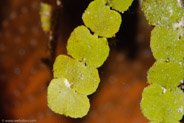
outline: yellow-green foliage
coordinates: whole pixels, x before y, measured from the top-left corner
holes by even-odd
[[[179,123],[179,121],[182,117],[184,112],[184,104],[183,106],[184,99],[184,95],[182,91],[178,88],[173,89],[171,90],[163,88],[161,85],[155,84],[151,84],[153,85],[150,85],[146,88],[144,90],[142,94],[142,97],[141,106],[143,114],[150,120],[155,122],[156,123]]]
[[[54,78],[61,78],[63,77],[67,79],[72,86],[71,87],[76,91],[82,94],[87,95],[91,94],[96,91],[96,89],[98,86],[100,80],[99,77],[97,69],[89,67],[90,66],[85,66],[85,64],[77,61],[77,60],[74,59],[64,55],[59,55],[56,59],[53,67],[54,69]]]
[[[42,27],[43,30],[47,32],[50,31],[51,25],[51,18],[52,6],[46,3],[41,3],[40,12],[40,16]]]
[[[110,7],[105,5],[105,1],[103,0],[96,0],[92,2],[91,2],[88,7],[84,13],[82,17],[85,25],[91,29],[94,33],[100,36],[107,37],[112,37],[114,36],[116,32],[118,32],[121,22],[121,17],[119,13],[115,11],[111,10],[110,11]]]
[[[72,32],[70,37],[68,41],[67,48],[68,54],[72,56],[74,58],[85,63],[90,66],[96,68],[100,67],[104,62],[107,58],[109,54],[109,46],[107,41],[106,38],[98,38],[98,35],[92,35],[88,29],[88,28],[84,26],[80,26],[76,28],[74,28],[76,29]]]
[[[73,89],[72,90],[72,86],[70,83],[67,79],[68,78],[58,77],[60,78],[53,79],[50,83],[48,89],[48,105],[51,109],[57,113],[66,115],[71,117],[76,118],[86,115],[88,111],[90,106],[89,101],[89,99],[84,95],[77,92]]]
[[[180,0],[144,0],[143,3],[143,10],[145,14],[147,19],[151,25],[155,25],[155,26],[159,25],[164,26],[168,26],[166,27],[172,26],[172,24],[180,20],[183,15],[184,11],[183,7],[179,1]]]
[[[184,30],[183,28],[184,24],[184,18],[182,17],[184,14],[184,10],[179,0],[144,0],[143,5],[143,10],[149,23],[156,26],[151,33],[151,48],[154,56],[156,60],[156,62],[151,68],[148,73],[148,81],[151,85],[144,89],[142,96],[141,107],[143,113],[151,122],[160,123],[179,123],[179,121],[182,117],[184,112],[183,108],[184,106],[184,95],[182,91],[178,87],[182,82],[183,84],[184,74],[184,36],[183,38]]]
[[[182,38],[180,38],[180,36],[178,32],[178,30],[168,29],[166,27],[162,27],[156,26],[151,33],[151,46],[153,53],[154,57],[158,60],[162,60],[181,61],[184,57],[184,39]]]
[[[106,38],[114,36],[118,32],[121,22],[121,17],[119,13],[110,9],[110,6],[106,6],[106,2],[103,0],[96,0],[91,2],[86,10],[83,15],[83,19],[84,23],[87,27],[83,26],[77,26],[71,34],[68,40],[67,46],[67,50],[68,54],[74,58],[64,55],[59,55],[56,59],[53,67],[54,79],[50,83],[48,89],[48,105],[50,109],[59,114],[61,114],[75,118],[82,117],[86,115],[89,110],[90,105],[88,100],[87,95],[91,94],[95,92],[98,86],[100,81],[97,69],[96,68],[100,67],[104,63],[107,58],[109,54],[109,48],[108,43]],[[90,33],[89,29],[95,33],[93,34]],[[124,8],[127,8],[131,5],[128,5]],[[120,4],[124,4],[121,1]],[[98,37],[101,36],[101,38]]]
[[[114,9],[118,11],[123,13],[123,12],[127,10],[131,4],[132,4],[133,0],[106,0],[106,1],[108,4],[109,5]]]
[[[151,68],[148,73],[148,83],[155,83],[159,84],[163,87],[167,89],[171,89],[176,88],[179,84],[180,86],[180,84],[184,77],[184,71],[182,63],[178,62],[171,62],[173,61],[166,63],[168,62],[158,61],[151,67]]]

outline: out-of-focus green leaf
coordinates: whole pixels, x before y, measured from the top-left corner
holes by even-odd
[[[42,29],[47,32],[50,31],[51,25],[51,18],[52,6],[46,3],[41,3],[40,12],[40,17],[41,21]]]

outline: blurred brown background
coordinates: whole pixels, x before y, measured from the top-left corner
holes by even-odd
[[[99,87],[95,93],[89,96],[91,104],[91,107],[88,115],[80,119],[73,119],[60,115],[56,114],[49,109],[47,105],[47,87],[52,77],[52,71],[49,66],[52,66],[52,62],[49,62],[50,55],[49,50],[49,37],[48,33],[44,33],[41,28],[39,9],[41,0],[1,0],[0,3],[0,104],[0,123],[3,119],[16,120],[20,119],[29,120],[27,119],[35,120],[39,123],[146,123],[149,121],[141,114],[140,105],[141,95],[143,88],[147,86],[146,81],[146,73],[153,63],[154,61],[149,44],[149,40],[151,28],[147,23],[140,8],[139,1],[135,0],[129,10],[122,15],[122,24],[120,30],[114,39],[109,39],[109,44],[111,49],[109,57],[103,66],[99,70],[101,81]],[[62,8],[57,9],[56,15],[57,21],[57,29],[55,30],[56,40],[56,50],[53,58],[59,54],[66,54],[66,42],[72,30],[77,26],[81,25],[82,21],[81,17],[83,12],[86,8],[90,1],[91,0],[62,0]],[[55,1],[53,0],[48,0],[46,1],[54,5]]]

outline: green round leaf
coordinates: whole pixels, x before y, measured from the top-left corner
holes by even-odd
[[[50,109],[59,114],[61,114],[75,118],[83,117],[84,116],[88,113],[90,105],[89,102],[89,98],[88,100],[87,96],[80,94],[74,91],[69,85],[69,83],[67,79],[65,78],[56,78],[58,79],[53,79],[50,83],[48,87],[48,105]]]
[[[143,10],[145,14],[147,19],[151,25],[169,26],[172,26],[172,24],[180,20],[184,13],[184,10],[181,4],[181,3],[178,2],[178,0],[144,0],[142,6],[143,4]]]
[[[184,57],[184,41],[183,37],[181,40],[177,31],[178,30],[170,30],[166,28],[157,26],[157,27],[154,28],[151,33],[151,47],[153,54],[154,57],[158,60],[165,60],[165,61],[169,59],[172,61],[181,61]]]
[[[91,35],[90,31],[84,26],[79,26],[72,32],[70,37],[68,41],[67,48],[68,54],[75,58],[76,59],[84,62],[88,65],[92,67],[97,68],[101,66],[107,58],[109,54],[109,48],[107,40],[104,38],[98,38],[98,36],[96,35]]]
[[[131,4],[132,4],[133,0],[106,0],[109,5],[114,9],[118,11],[123,13],[123,12],[127,10]]]
[[[176,88],[171,91],[164,88],[157,84],[153,84],[144,89],[144,90],[142,94],[141,108],[143,113],[150,121],[160,123],[179,123],[179,121],[182,117],[184,112],[184,95],[182,91],[178,88]]]
[[[155,83],[159,84],[165,88],[170,89],[177,87],[181,82],[184,78],[184,71],[183,67],[182,62],[168,62],[168,63],[161,61],[157,61],[151,68],[148,72],[148,83]]]
[[[71,85],[71,87],[79,93],[86,95],[93,94],[91,93],[95,92],[98,86],[100,81],[98,73],[98,70],[94,68],[88,67],[90,66],[85,66],[85,64],[71,58],[67,56],[63,55],[58,55],[56,59],[54,65],[54,78],[57,78],[64,77],[68,80]]]
[[[121,17],[119,13],[115,11],[111,10],[110,11],[110,7],[105,5],[105,1],[103,0],[94,0],[96,1],[91,2],[88,7],[84,13],[82,17],[83,19],[84,24],[89,28],[96,34],[100,36],[107,37],[112,37],[114,36],[116,32],[118,32],[121,22]]]

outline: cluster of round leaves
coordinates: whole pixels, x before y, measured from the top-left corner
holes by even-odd
[[[117,11],[123,12],[128,9],[132,2],[132,0],[126,0],[127,2],[120,0],[112,0],[108,1],[104,0],[93,0],[89,5],[83,14],[82,18],[85,25],[83,25],[76,27],[69,37],[67,45],[67,49],[68,55],[73,56],[71,57],[64,55],[58,55],[53,66],[54,70],[54,79],[50,83],[48,89],[48,105],[54,112],[75,118],[82,117],[86,115],[89,110],[90,105],[89,100],[87,96],[95,92],[99,84],[100,80],[97,69],[104,63],[107,58],[109,54],[109,46],[106,38],[110,38],[114,36],[118,31],[120,27],[121,23],[121,16]],[[116,10],[111,10],[110,7],[111,7]],[[92,32],[91,34],[90,29]]]
[[[50,83],[49,87],[48,88],[48,105],[51,109],[57,113],[67,115],[65,116],[70,116],[75,118],[83,116],[88,112],[90,106],[88,97],[86,96],[96,91],[96,87],[97,88],[100,81],[97,69],[86,66],[85,64],[74,59],[68,56],[63,55],[59,55],[56,59],[56,60],[53,67],[54,67],[54,78]]]
[[[184,14],[184,9],[181,4],[180,0],[143,0],[143,10],[145,14],[147,19],[151,25],[156,26],[151,33],[151,41],[150,43],[152,51],[156,61],[153,65],[148,72],[148,84],[152,84],[145,88],[142,94],[141,108],[143,113],[149,120],[153,122],[174,123],[178,123],[182,117],[184,113],[184,95],[182,90],[177,87],[183,82],[184,76],[184,43],[183,34],[184,32],[181,33],[181,30],[183,30],[182,22]]]

